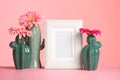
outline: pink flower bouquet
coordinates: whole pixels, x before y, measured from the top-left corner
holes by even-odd
[[[20,26],[23,26],[23,28],[15,28],[11,27],[9,30],[10,34],[14,34],[19,35],[19,38],[24,37],[27,35],[27,36],[31,37],[32,35],[32,31],[31,33],[30,28],[34,25],[38,24],[38,21],[42,19],[41,18],[36,12],[30,12],[32,11],[28,12],[25,14],[20,16],[19,18],[19,22]]]

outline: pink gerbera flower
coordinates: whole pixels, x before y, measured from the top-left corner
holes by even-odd
[[[15,35],[19,35],[20,40],[21,38],[26,36],[26,35],[30,37],[32,36],[32,34],[30,30],[26,30],[25,28],[15,28],[11,27],[9,30],[10,34],[13,35],[14,34]]]
[[[101,35],[101,31],[99,30],[94,29],[94,30],[91,31],[96,35]]]
[[[93,29],[95,30],[90,30],[85,28],[81,28],[79,30],[81,33],[85,33],[89,35],[101,35],[101,31],[99,30]]]
[[[20,15],[19,22],[21,26],[23,26],[27,27],[29,29],[34,25],[36,25],[39,21],[40,19],[41,21],[41,17],[35,12],[29,12],[25,14],[21,16]]]
[[[79,29],[81,33],[85,33],[90,30],[87,29],[85,28],[81,28]]]

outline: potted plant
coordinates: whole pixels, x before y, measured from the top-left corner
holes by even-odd
[[[31,37],[32,36],[31,31],[29,31],[23,28],[15,28],[11,27],[9,30],[10,34],[14,35],[12,34],[16,35],[15,41],[10,42],[10,44],[9,44],[12,49],[13,47],[13,56],[14,62],[16,69],[20,69],[29,68],[30,66],[31,51],[29,46],[25,43],[25,37],[27,36]]]
[[[93,29],[95,30],[91,30],[84,28],[80,28],[79,31],[80,29],[80,33],[84,34],[82,33],[85,33],[87,34],[87,45],[84,47],[83,47],[81,55],[81,59],[82,67],[84,70],[96,70],[98,65],[99,57],[100,53],[99,48],[101,47],[101,43],[98,41],[96,41],[96,37],[97,35],[101,35],[101,31],[99,30]]]
[[[35,12],[30,12],[32,11],[28,12],[27,13],[20,16],[19,18],[19,22],[20,26],[24,27],[19,29],[27,32],[26,33],[27,34],[25,37],[25,34],[20,32],[17,33],[18,34],[19,34],[20,38],[19,39],[22,39],[23,43],[27,45],[28,46],[30,50],[29,49],[30,53],[30,60],[29,67],[32,68],[41,68],[42,66],[41,67],[40,56],[40,49],[41,51],[44,47],[44,38],[41,45],[41,33],[40,28],[38,23],[42,18]],[[16,32],[13,32],[17,29],[10,28],[9,30],[14,34],[16,34],[16,33]],[[28,35],[27,33],[29,30],[31,33],[31,35]],[[17,36],[15,40],[15,41],[18,40],[19,42],[18,37],[18,36]],[[11,47],[14,49],[12,46],[11,46],[11,42],[10,44],[10,48]],[[20,51],[22,51],[21,48]],[[13,49],[13,54],[14,52],[14,51]],[[22,34],[22,37],[21,35]]]

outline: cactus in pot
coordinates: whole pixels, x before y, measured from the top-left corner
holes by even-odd
[[[25,14],[21,16],[20,15],[19,21],[20,25],[25,27],[26,29],[31,31],[32,32],[32,36],[30,37],[27,36],[25,39],[25,40],[27,44],[27,46],[28,44],[31,50],[31,54],[30,65],[31,68],[41,68],[42,66],[41,67],[40,56],[40,49],[41,51],[44,47],[44,38],[41,45],[41,35],[40,28],[38,22],[41,18],[36,12],[29,12]]]
[[[94,36],[89,35],[87,38],[87,43],[88,43],[82,50],[82,55],[81,53],[82,57],[82,64],[85,66],[83,68],[86,70],[96,70],[98,65],[99,59],[99,55],[100,53],[99,48],[101,47],[101,43],[97,41],[96,42],[96,37]]]
[[[32,36],[31,37],[27,37],[29,38],[25,40],[28,41],[27,43],[29,46],[31,50],[31,58],[30,67],[33,68],[41,68],[42,66],[41,67],[40,56],[40,49],[41,51],[44,47],[44,38],[41,45],[41,37],[40,28],[38,24],[36,25],[32,25],[34,26],[30,29],[32,32]]]
[[[25,43],[24,36],[22,34],[26,35],[27,34],[25,33],[30,34],[22,28],[18,29],[14,28],[11,28],[9,29],[11,34],[17,34],[17,35],[15,39],[16,40],[12,42],[11,41],[9,45],[12,49],[13,47],[13,58],[16,69],[22,69],[29,68],[30,67],[30,63],[31,51],[29,46]]]
[[[41,21],[41,17],[35,12],[29,12],[25,14],[20,16],[19,18],[19,22],[20,26],[24,27],[22,28],[15,28],[11,27],[10,30],[9,28],[10,34],[14,34],[17,35],[15,41],[11,42],[9,45],[12,49],[13,47],[13,57],[16,69],[31,68],[41,68],[42,66],[41,67],[40,56],[40,49],[41,51],[44,47],[44,42],[45,42],[44,38],[41,45],[41,37],[40,28],[38,22],[40,19]]]
[[[99,49],[101,47],[101,43],[98,41],[96,41],[96,36],[94,35],[101,35],[101,31],[100,30],[96,30],[95,28],[95,30],[91,30],[83,28],[80,28],[80,32],[82,33],[86,33],[88,35],[87,38],[87,45],[84,47],[83,47],[81,55],[81,60],[82,68],[85,70],[96,70],[98,65],[100,52]]]

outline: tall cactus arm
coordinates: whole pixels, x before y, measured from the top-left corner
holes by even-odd
[[[44,49],[45,45],[45,39],[43,39],[42,44],[40,46],[40,50]]]

